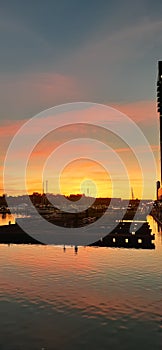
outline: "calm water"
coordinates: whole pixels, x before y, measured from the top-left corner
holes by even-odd
[[[157,350],[162,348],[162,233],[157,233],[157,224],[150,218],[151,224],[156,235],[156,250],[136,250],[109,248],[79,248],[77,255],[71,247],[64,252],[62,247],[42,246],[36,246],[0,245],[0,306],[0,350],[24,350],[85,349],[103,350],[112,349],[126,349],[131,350],[138,349]]]

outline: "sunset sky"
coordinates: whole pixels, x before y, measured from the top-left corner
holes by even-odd
[[[127,0],[119,1],[79,1],[75,0],[48,1],[16,1],[4,1],[0,10],[0,39],[1,47],[0,70],[0,161],[0,192],[3,193],[3,182],[2,178],[4,161],[8,145],[18,129],[27,121],[35,115],[46,109],[57,105],[74,102],[89,102],[107,105],[119,110],[131,118],[140,127],[150,144],[156,160],[159,173],[159,143],[158,116],[156,112],[156,95],[157,61],[161,60],[162,8],[162,0],[144,0],[133,2]],[[92,144],[86,144],[82,158],[65,165],[65,168],[61,175],[61,192],[65,194],[78,193],[83,182],[91,180],[93,185],[98,187],[98,196],[111,196],[112,185],[110,179],[112,161],[109,161],[109,172],[106,174],[104,167],[90,159]],[[67,141],[65,134],[74,136],[71,129],[63,133],[59,130],[57,135],[50,136],[34,149],[30,162],[27,182],[29,192],[42,190],[41,180],[43,165],[53,148]],[[123,159],[130,177],[135,196],[140,198],[141,192],[141,178],[140,171],[135,166],[126,145],[114,140],[106,143]],[[19,171],[15,166],[13,179],[11,174],[8,189],[18,194],[23,193]],[[128,191],[118,173],[118,184],[113,194],[118,197],[128,197]],[[155,184],[148,183],[148,198],[153,197],[150,187],[154,187],[155,193]],[[45,178],[49,180],[49,191],[55,192],[55,188],[50,185],[51,179],[47,173]],[[102,154],[103,164],[108,155],[104,149]],[[85,130],[80,129],[80,136],[85,135]],[[13,165],[16,157],[23,156],[20,149],[20,155],[15,154]]]

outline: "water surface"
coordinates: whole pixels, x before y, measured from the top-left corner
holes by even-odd
[[[64,251],[63,247],[46,246],[14,245],[0,245],[0,349],[4,350],[71,349],[95,349],[100,350],[115,349],[138,349],[157,350],[162,348],[162,233],[157,231],[157,225],[152,218],[148,218],[155,233],[156,231],[156,250],[104,248],[79,247],[77,255],[73,247],[68,247]]]

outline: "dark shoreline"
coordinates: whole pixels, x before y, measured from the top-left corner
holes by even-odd
[[[106,235],[102,239],[88,245],[94,247],[104,247],[129,248],[155,249],[155,245],[153,242],[155,238],[155,234],[151,234],[151,230],[148,225],[148,223],[144,223],[135,234],[129,233],[130,223],[119,223],[116,228],[112,232],[108,234],[104,233]],[[0,244],[22,244],[41,245],[45,245],[45,244],[35,239],[31,236],[24,232],[22,228],[16,223],[11,225],[0,226]]]
[[[36,240],[32,237],[23,231],[20,226],[16,223],[17,224],[12,224],[8,225],[0,226],[0,244],[37,244],[44,245],[43,243]]]

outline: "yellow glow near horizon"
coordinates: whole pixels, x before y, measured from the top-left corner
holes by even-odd
[[[60,176],[60,192],[57,191],[55,185],[56,178],[54,172],[52,177],[46,176],[45,181],[48,180],[48,193],[67,195],[74,194],[84,194],[88,196],[103,197],[119,197],[125,199],[132,198],[131,189],[133,187],[134,197],[137,198],[142,198],[142,177],[140,171],[136,167],[136,171],[133,169],[128,169],[128,180],[126,177],[122,177],[122,174],[118,173],[115,179],[111,179],[111,174],[108,173],[102,165],[92,160],[86,159],[79,159],[69,163],[63,170]],[[29,167],[27,174],[27,190],[28,194],[32,194],[33,192],[37,192],[42,193],[43,184],[42,181],[42,173],[40,168],[36,163],[36,168]],[[25,192],[21,185],[21,181],[22,180],[18,179],[10,185],[11,192],[7,194],[15,195],[24,194]],[[149,178],[147,183],[148,189],[148,194],[150,185]],[[111,163],[110,168],[111,170]]]
[[[69,125],[52,132],[48,135],[35,146],[29,159],[27,170],[27,190],[29,194],[36,192],[42,192],[42,182],[48,180],[48,192],[56,194],[58,193],[55,183],[57,177],[59,177],[59,170],[60,160],[64,159],[66,164],[66,156],[72,155],[70,159],[77,158],[77,151],[79,151],[79,156],[83,151],[83,156],[89,159],[79,159],[66,165],[62,172],[60,178],[60,193],[66,195],[84,193],[88,195],[100,197],[110,197],[131,198],[131,188],[133,188],[134,198],[142,198],[142,176],[140,167],[135,156],[132,151],[125,142],[112,133],[105,131],[105,129],[99,129],[94,125],[86,127],[82,125],[75,127]],[[8,184],[7,184],[11,194],[15,195],[24,194],[25,190],[18,168],[14,165],[16,157],[23,158],[24,156],[22,149],[12,158],[12,170],[9,169]],[[150,182],[150,169],[148,166],[146,177],[146,186],[148,191],[144,198],[150,198],[156,195],[155,183]],[[64,148],[59,148],[60,152],[56,153],[56,157],[49,162],[49,167],[44,177],[43,171],[46,161],[52,152],[61,146],[62,144],[66,144]],[[85,137],[85,142],[80,145],[75,144],[70,146],[69,140],[78,138],[78,134],[80,139]],[[86,110],[87,116],[93,121],[94,116],[97,120],[98,114],[94,110]],[[108,170],[101,165],[90,160],[93,155],[98,156],[102,163]],[[109,149],[105,149],[100,141],[103,141],[104,145],[108,145],[114,152],[117,157],[115,158],[111,157]],[[149,152],[145,152],[145,148],[140,147],[140,152],[144,154],[143,159],[149,158]],[[158,159],[158,147],[152,147],[157,159]],[[119,163],[123,164],[124,171],[119,167]],[[86,111],[80,111],[80,117]],[[149,193],[153,193],[152,189],[153,187],[154,193],[151,197]],[[94,143],[94,140],[98,140],[100,143]],[[88,139],[93,140],[93,142],[86,141]],[[39,125],[40,129],[43,126]]]
[[[112,189],[110,176],[102,166],[96,162],[89,160],[84,159],[80,159],[69,163],[63,170],[60,177],[60,186],[61,194],[68,195],[72,193],[75,194],[84,194],[88,196],[101,197],[111,197],[112,193]]]

